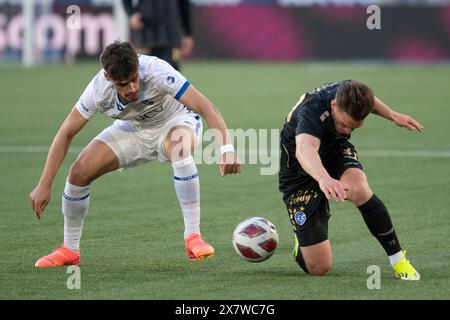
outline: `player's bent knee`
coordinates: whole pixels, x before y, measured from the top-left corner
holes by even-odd
[[[362,181],[352,185],[350,189],[347,193],[349,196],[349,200],[350,200],[358,206],[364,203],[368,200],[369,200],[373,193],[366,181]]]
[[[92,179],[93,175],[89,174],[89,170],[88,170],[87,166],[83,165],[81,161],[76,161],[72,166],[69,172],[69,174],[68,179],[71,184],[78,186],[84,186],[88,185],[92,182],[93,178]]]
[[[344,185],[347,190],[347,199],[351,201],[356,205],[360,205],[365,202],[370,198],[373,193],[368,183],[367,178],[364,172],[359,169],[351,168],[346,170],[341,178],[341,181]]]

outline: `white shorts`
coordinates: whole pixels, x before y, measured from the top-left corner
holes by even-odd
[[[170,120],[166,124],[156,127],[147,127],[134,124],[128,121],[120,120],[115,120],[112,125],[103,130],[99,135],[94,138],[100,140],[108,145],[113,150],[119,161],[119,168],[122,169],[133,167],[157,159],[161,162],[165,162],[169,160],[164,151],[164,142],[169,131],[176,126],[185,126],[193,129],[196,136],[194,148],[201,144],[202,134],[202,121],[200,116],[185,108],[183,111]]]

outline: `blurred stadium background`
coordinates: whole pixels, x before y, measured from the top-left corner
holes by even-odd
[[[121,173],[112,173],[96,182],[82,240],[82,269],[81,290],[67,290],[67,270],[36,270],[34,261],[58,245],[62,238],[62,217],[60,213],[60,194],[69,168],[79,151],[112,120],[98,116],[80,132],[55,180],[52,199],[42,220],[37,222],[28,204],[28,195],[39,179],[50,143],[60,124],[92,77],[99,69],[98,56],[104,46],[118,38],[126,40],[129,34],[127,20],[120,0],[51,1],[0,0],[0,201],[0,299],[450,299],[449,229],[448,223],[450,162],[449,124],[450,78],[450,0],[192,0],[193,33],[195,45],[192,55],[182,61],[182,73],[220,108],[230,128],[280,129],[285,117],[301,94],[324,82],[353,78],[370,84],[380,98],[400,112],[412,115],[424,124],[425,132],[418,134],[403,131],[377,117],[370,117],[363,129],[355,131],[353,138],[374,190],[387,203],[400,238],[423,278],[419,283],[401,283],[395,280],[382,250],[366,229],[356,209],[349,204],[334,205],[329,237],[333,245],[335,266],[327,277],[316,279],[303,274],[291,257],[293,234],[279,193],[277,175],[260,176],[260,165],[244,165],[243,174],[222,179],[215,165],[200,165],[202,192],[202,228],[205,238],[216,246],[217,257],[194,265],[186,259],[182,239],[182,221],[172,184],[170,166],[154,163]],[[264,216],[276,224],[280,234],[280,246],[272,258],[260,264],[250,264],[237,257],[232,248],[231,236],[236,223],[250,216]],[[366,285],[368,265],[380,265],[382,272],[381,290],[369,290]],[[369,5],[378,5],[381,10],[381,29],[369,30],[366,25]],[[70,29],[66,26],[75,10],[71,5],[80,7],[80,28]]]
[[[446,0],[192,0],[193,8],[192,12],[196,45],[191,59],[234,59],[287,61],[359,59],[365,60],[418,61],[432,62],[450,59],[450,2]],[[27,63],[38,62],[61,62],[65,59],[97,57],[105,45],[118,38],[127,40],[129,33],[127,21],[121,0],[91,0],[77,1],[55,0],[0,0],[0,58],[3,63],[15,62],[23,60]],[[378,5],[381,9],[381,29],[369,30],[365,24],[370,14],[366,12],[369,5]],[[74,10],[73,5],[79,6],[82,22],[71,30],[67,28]]]

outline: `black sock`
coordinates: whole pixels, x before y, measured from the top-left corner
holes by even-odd
[[[297,251],[297,255],[295,256],[295,260],[298,264],[305,272],[309,274],[309,272],[306,266],[306,264],[302,255],[301,250],[299,245],[298,244]]]
[[[368,228],[374,237],[375,236],[389,256],[401,251],[401,247],[395,232],[388,212],[382,201],[374,194],[366,203],[358,207]]]

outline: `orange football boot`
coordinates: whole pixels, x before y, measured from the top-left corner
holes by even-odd
[[[79,266],[80,258],[80,251],[74,252],[72,251],[64,245],[59,248],[55,249],[52,253],[39,259],[34,266],[43,268],[50,267],[65,266],[74,265]]]
[[[215,251],[213,247],[204,241],[198,233],[192,233],[185,239],[186,251],[187,255],[190,260],[202,260],[206,258],[214,255]]]

